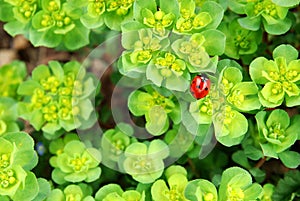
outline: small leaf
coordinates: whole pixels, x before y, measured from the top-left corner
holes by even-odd
[[[83,26],[80,22],[81,21],[74,21],[75,27],[65,35],[63,40],[65,47],[69,49],[70,50],[75,50],[80,48],[88,44],[89,42],[89,36],[90,30]]]
[[[238,21],[241,26],[242,27],[249,30],[254,31],[258,31],[260,27],[261,21],[261,17],[259,16],[255,17],[249,17],[239,18]]]
[[[298,152],[292,151],[286,151],[282,152],[278,154],[279,158],[283,163],[286,167],[291,168],[297,168],[300,164],[300,154]]]
[[[153,107],[146,113],[146,130],[153,135],[156,136],[163,134],[168,128],[169,120],[168,122],[168,117],[164,109],[160,106],[157,105]]]
[[[292,60],[296,60],[298,57],[298,50],[296,49],[292,46],[288,44],[284,44],[277,46],[273,51],[273,57],[274,59],[278,57],[283,57],[287,60],[286,61],[288,65]]]
[[[290,1],[282,0],[272,0],[272,2],[280,6],[285,7],[293,7],[300,3],[300,0],[288,0]]]
[[[285,33],[291,28],[292,24],[292,20],[288,19],[290,18],[286,18],[282,20],[278,20],[277,23],[273,24],[269,24],[264,20],[263,19],[263,24],[265,29],[267,33],[274,35],[281,35]]]
[[[220,31],[210,29],[212,30],[203,31],[202,33],[205,38],[205,41],[203,45],[204,46],[207,53],[212,56],[218,55],[222,55],[224,53],[225,49],[225,44],[226,38],[225,34]]]

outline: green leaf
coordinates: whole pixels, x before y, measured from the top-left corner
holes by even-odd
[[[300,172],[297,170],[291,170],[293,171],[289,171],[285,174],[283,179],[280,179],[276,187],[272,196],[272,200],[277,201],[291,201],[295,195],[295,194],[299,193],[300,183]]]
[[[45,121],[43,117],[43,115],[41,111],[39,110],[35,110],[35,112],[34,110],[32,114],[31,112],[31,117],[29,121],[30,121],[31,125],[37,130],[40,130],[43,125]]]
[[[278,155],[274,149],[273,145],[269,143],[265,144],[260,144],[261,147],[263,152],[264,156],[270,157],[278,159]]]
[[[180,13],[179,10],[179,4],[177,0],[173,0],[169,1],[160,0],[159,2],[159,6],[161,10],[168,14],[168,13],[172,13],[175,14],[176,17],[178,17]]]
[[[271,1],[279,6],[286,7],[293,7],[300,3],[300,0],[288,0],[290,1],[282,0],[273,0]]]
[[[90,29],[95,29],[100,27],[104,25],[104,18],[103,16],[97,17],[93,17],[88,14],[84,14],[86,15],[82,15],[80,18],[81,23],[87,28]]]
[[[28,36],[28,27],[27,25],[29,24],[25,24],[18,21],[11,21],[7,23],[4,26],[4,30],[12,36],[15,36],[19,34],[24,34],[22,35]]]
[[[245,197],[244,199],[247,200],[257,200],[263,192],[263,190],[262,186],[257,183],[255,183],[253,184],[244,191]]]
[[[116,193],[121,196],[122,196],[123,192],[122,188],[117,184],[108,184],[103,186],[96,192],[95,199],[98,201],[104,200],[104,198],[108,195],[112,193]]]
[[[260,90],[261,95],[267,102],[272,103],[269,105],[264,105],[261,101],[262,105],[269,107],[273,107],[270,105],[273,104],[278,105],[279,105],[283,102],[285,93],[284,90],[280,91],[276,94],[273,93],[273,89],[275,89],[278,85],[282,85],[280,83],[268,82],[268,84],[267,82],[261,91]]]
[[[291,168],[297,168],[300,164],[300,154],[298,152],[292,151],[286,151],[282,152],[278,154],[279,158],[283,163],[286,167]]]
[[[278,20],[277,23],[273,24],[270,24],[263,20],[263,24],[265,29],[267,33],[274,35],[281,35],[285,33],[291,28],[292,24],[292,20],[288,19],[290,18],[286,18],[282,20]]]
[[[152,103],[153,99],[152,96],[150,94],[137,90],[133,92],[132,92],[129,97],[128,100],[128,105],[130,112],[132,112],[135,116],[139,116],[143,115],[149,111],[152,106],[153,102]]]
[[[1,2],[0,11],[0,20],[6,22],[13,21],[14,19],[13,15],[14,16],[12,9],[12,6],[11,5],[1,1],[0,4]]]
[[[160,86],[161,86],[162,82],[163,82],[164,78],[161,74],[158,68],[152,63],[150,63],[147,68],[146,71],[146,75],[147,79],[151,80],[155,85]]]
[[[279,109],[275,109],[277,110],[273,110],[269,116],[266,122],[267,127],[272,127],[270,126],[276,125],[280,123],[280,129],[287,129],[290,124],[290,119],[288,114],[285,110]]]
[[[296,60],[298,58],[298,54],[299,54],[297,49],[296,49],[292,46],[288,44],[284,44],[277,46],[273,51],[273,57],[274,59],[278,57],[283,57],[287,60],[286,61],[288,65],[292,60]]]
[[[156,105],[150,109],[146,114],[145,116],[146,118],[146,130],[150,133],[155,136],[162,135],[168,128],[169,124],[168,117],[163,107]]]
[[[39,82],[44,79],[46,79],[51,76],[51,73],[49,67],[45,65],[40,65],[35,68],[34,69],[32,72],[32,79],[37,82]]]
[[[205,37],[205,41],[203,45],[207,53],[212,56],[218,55],[222,55],[224,53],[225,49],[225,44],[226,38],[225,34],[220,31],[216,30],[207,30],[202,32],[203,36]]]
[[[62,35],[55,34],[53,31],[54,31],[54,27],[50,29],[41,31],[39,31],[32,29],[30,31],[29,38],[31,42],[35,47],[40,46],[45,46],[51,48],[56,47],[61,43],[62,39]]]
[[[134,18],[141,22],[143,22],[143,19],[141,14],[141,10],[144,8],[146,8],[154,12],[157,10],[157,5],[155,0],[150,0],[146,1],[142,0],[136,0],[133,5],[133,12]]]
[[[52,73],[60,82],[63,81],[64,73],[64,72],[61,65],[58,61],[50,61],[48,62],[49,68],[50,68]]]
[[[252,167],[249,171],[253,177],[254,177],[256,181],[260,183],[264,181],[266,177],[266,172],[258,168],[254,167],[253,169]]]
[[[42,178],[38,178],[37,180],[38,182],[38,188],[39,190],[38,195],[31,201],[37,201],[44,200],[49,196],[51,189],[50,184],[47,180]]]
[[[190,85],[190,82],[182,76],[177,76],[174,74],[173,73],[170,77],[166,78],[166,88],[170,90],[180,91],[184,92],[185,90],[186,92]]]
[[[80,21],[74,21],[75,27],[65,35],[63,41],[66,48],[72,51],[80,48],[88,44],[89,44],[89,36],[90,30],[83,26],[81,22],[80,24]]]
[[[259,16],[255,17],[249,17],[239,18],[238,21],[241,26],[242,27],[249,30],[254,31],[258,31],[260,28],[261,21],[261,17]]]
[[[209,200],[213,201],[217,201],[218,199],[216,187],[210,182],[206,180],[202,179],[197,179],[195,180],[189,181],[184,191],[184,196],[188,199],[192,201],[195,201],[202,200],[202,197],[204,197],[204,200],[210,193],[209,197],[210,199],[212,195],[213,197],[213,198]]]
[[[261,107],[261,103],[260,103],[257,95],[258,91],[258,89],[254,82],[242,82],[240,83],[238,83],[232,88],[231,93],[227,98],[228,101],[232,103],[235,107],[242,111],[249,111],[253,110],[258,109]],[[232,101],[231,98],[239,97],[240,96],[244,97],[240,99],[243,100],[239,102],[235,102],[234,99]]]
[[[245,151],[240,150],[238,151],[234,153],[233,152],[232,159],[233,161],[238,164],[245,168],[249,169],[251,166],[244,152]]]
[[[205,1],[201,7],[200,12],[208,12],[212,19],[212,20],[205,28],[206,30],[210,29],[213,30],[217,28],[221,22],[223,18],[224,14],[224,10],[220,4],[216,2],[212,1]]]
[[[39,187],[38,188],[38,184],[35,174],[31,172],[27,172],[27,174],[24,185],[24,188],[19,188],[16,193],[13,197],[13,201],[14,200],[31,201],[37,196]]]
[[[265,84],[270,81],[269,78],[270,80],[269,76],[267,77],[265,76],[270,74],[269,73],[273,71],[274,72],[279,72],[279,70],[275,62],[267,60],[267,59],[263,57],[259,57],[255,59],[250,63],[249,71],[251,78],[255,83],[260,84]]]
[[[168,157],[169,153],[169,149],[165,142],[161,140],[152,140],[150,144],[148,150],[148,155],[149,155],[154,158],[156,159],[159,158],[163,159]]]

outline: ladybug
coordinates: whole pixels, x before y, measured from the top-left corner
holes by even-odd
[[[210,88],[211,83],[209,79],[206,75],[198,75],[193,78],[193,79],[190,86],[190,91],[195,98],[198,99],[204,98],[204,97],[208,95]]]

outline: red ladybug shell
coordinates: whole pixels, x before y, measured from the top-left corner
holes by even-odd
[[[198,75],[193,78],[193,79],[190,86],[190,90],[192,94],[196,99],[200,99],[206,97],[209,92],[210,87],[211,83],[209,79],[205,76],[201,75]]]

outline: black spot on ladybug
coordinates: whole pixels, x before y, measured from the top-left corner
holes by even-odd
[[[197,85],[196,88],[200,89],[200,85]]]
[[[205,90],[208,91],[208,88],[206,86]]]

